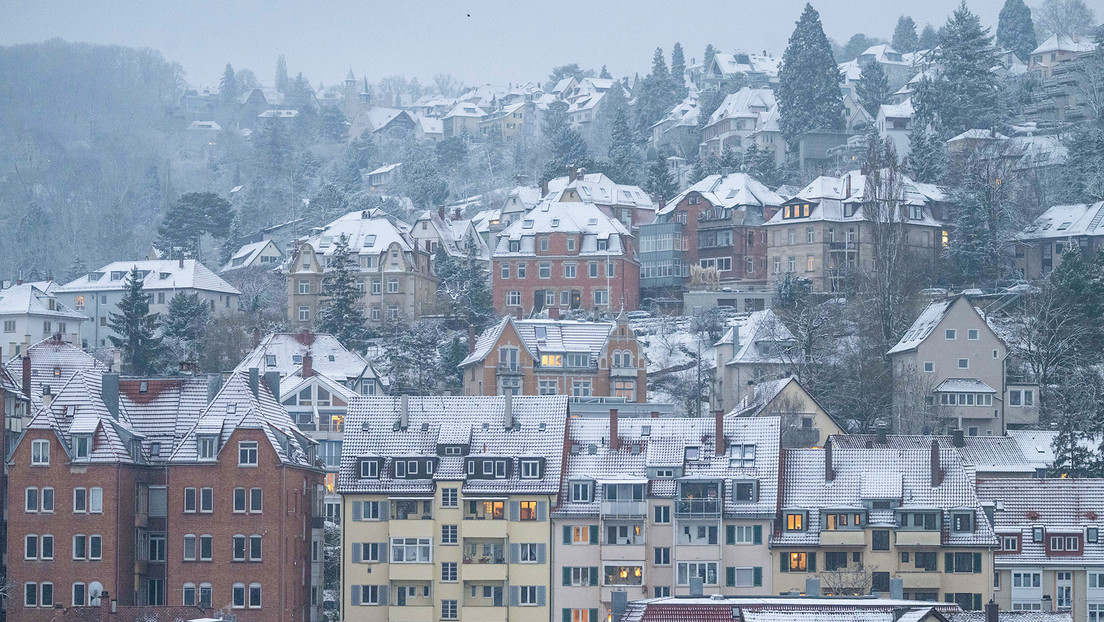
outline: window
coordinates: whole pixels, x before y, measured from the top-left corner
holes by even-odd
[[[457,562],[442,562],[441,567],[441,581],[446,582],[456,582],[458,578]]]
[[[670,547],[654,547],[654,563],[657,565],[670,565],[671,561],[671,551]]]
[[[263,505],[263,489],[254,487],[250,489],[250,513],[262,513]]]
[[[441,601],[441,620],[454,620],[458,619],[458,601],[456,600],[445,599]]]
[[[360,477],[363,479],[378,479],[379,475],[379,462],[376,460],[362,460],[360,464]]]
[[[805,269],[807,272],[811,272],[815,270],[815,257],[812,255],[807,255],[806,260],[806,265]]]
[[[589,502],[591,499],[591,482],[571,482],[571,502]]]
[[[458,507],[458,488],[442,488],[442,500],[441,505],[445,508],[454,508]]]
[[[231,606],[234,608],[245,608],[246,590],[245,583],[235,583],[232,587],[232,601]]]
[[[87,556],[89,560],[100,560],[102,557],[102,535],[92,535],[88,537],[88,554]]]
[[[726,586],[731,587],[749,587],[762,585],[762,567],[726,567]]]
[[[399,293],[399,281],[397,277],[389,277],[387,280],[387,293]]]
[[[205,513],[213,513],[213,488],[208,487],[200,488],[200,512]]]
[[[563,266],[564,278],[576,278],[577,274],[577,265],[574,263],[564,263]]]
[[[72,596],[72,606],[77,607],[85,606],[87,603],[87,595],[86,584],[77,582],[72,584],[71,592]]]
[[[654,507],[653,523],[658,524],[671,524],[671,506],[667,505],[658,505]]]
[[[591,395],[592,384],[590,380],[572,380],[572,396],[577,397],[587,397]]]
[[[510,277],[511,267],[509,263],[502,263],[500,269],[500,279],[509,279]]]
[[[736,482],[734,486],[734,501],[743,503],[744,502],[754,502],[756,499],[756,486],[755,482]]]
[[[195,513],[197,510],[197,489],[194,487],[185,487],[184,492],[183,511],[186,513]]]
[[[536,479],[540,477],[540,462],[536,460],[521,460],[521,479]],[[531,502],[522,502],[526,504]]]
[[[89,513],[103,513],[103,489],[100,487],[93,487],[89,489]]]
[[[442,531],[441,544],[457,544],[458,540],[458,525],[442,525],[441,529]]]
[[[959,369],[969,369],[969,358],[959,358],[957,362]]]
[[[258,466],[258,443],[255,441],[241,441],[238,443],[239,453],[239,466]]]
[[[25,513],[36,513],[40,510],[39,489],[35,487],[29,487],[25,489]]]
[[[151,534],[149,538],[148,549],[148,561],[160,562],[164,562],[166,558],[166,536],[162,533],[160,534]]]
[[[391,562],[396,563],[427,563],[431,562],[431,542],[429,538],[391,538]]]
[[[1076,536],[1050,536],[1050,550],[1060,552],[1075,552],[1080,550],[1080,539]]]
[[[310,310],[309,306],[300,306],[298,309],[298,318],[300,322],[306,322],[310,321]]]
[[[519,591],[519,601],[521,605],[538,605],[537,598],[538,586],[520,586]]]
[[[729,451],[729,467],[742,467],[749,468],[754,466],[755,456],[755,444],[735,444],[730,446]]]
[[[44,439],[40,439],[32,441],[31,448],[31,466],[49,466],[49,441]]]
[[[717,568],[718,564],[715,562],[678,562],[676,574],[678,585],[689,585],[691,578],[701,578],[704,585],[717,585]]]
[[[72,559],[77,560],[83,560],[87,558],[87,545],[88,539],[86,535],[81,534],[73,535],[73,544]]]
[[[87,460],[89,457],[91,451],[92,439],[91,435],[73,435],[74,453],[74,459]]]
[[[42,582],[39,587],[39,592],[40,596],[39,603],[41,607],[53,607],[54,604],[53,599],[53,584],[49,582]]]
[[[521,306],[521,298],[520,291],[513,290],[507,292],[506,297],[506,304],[509,306]]]
[[[517,276],[520,280],[526,278],[526,263],[520,261],[517,265]]]
[[[551,263],[538,263],[538,278],[543,279],[547,279],[551,278]]]
[[[956,340],[957,334],[956,329],[945,329],[945,340]]]
[[[890,550],[890,532],[887,530],[872,530],[872,550],[877,551],[886,551]]]
[[[968,329],[967,333],[968,335],[968,340],[975,341],[979,339],[979,329]]]
[[[923,364],[923,371],[929,373],[934,372],[934,362],[930,361],[925,361]]]
[[[38,544],[38,536],[33,534],[25,535],[25,547],[24,560],[33,560],[38,558],[38,553],[39,549]]]
[[[247,497],[245,488],[235,488],[233,492],[233,512],[238,513],[242,513],[246,512],[247,506]]]
[[[522,563],[540,563],[540,545],[533,543],[519,543],[519,558]]]
[[[790,512],[786,514],[786,522],[785,529],[788,531],[804,531],[804,514],[799,512]]]
[[[812,570],[809,566],[809,554],[802,552],[791,552],[783,563],[787,571],[792,572],[803,572]]]
[[[212,561],[213,545],[213,536],[204,534],[199,537],[199,559],[203,561]]]
[[[86,488],[79,487],[74,489],[73,494],[73,513],[86,513],[88,510],[88,497]]]
[[[249,560],[252,562],[258,562],[262,561],[262,535],[251,535],[249,539]]]
[[[973,531],[973,514],[965,512],[952,513],[952,530],[955,532],[969,532]]]
[[[197,439],[198,447],[198,451],[199,459],[213,459],[215,456],[215,438],[212,436],[202,436]]]

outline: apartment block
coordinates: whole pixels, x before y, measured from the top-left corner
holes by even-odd
[[[338,489],[343,503],[341,608],[344,619],[365,621],[408,620],[473,620],[497,622],[513,619],[551,620],[553,534],[549,514],[559,497],[568,398],[561,396],[507,396],[497,397],[360,397],[348,408]]]
[[[767,545],[777,500],[777,470],[779,446],[779,418],[773,417],[736,419],[717,412],[714,418],[650,417],[619,417],[617,408],[609,410],[609,420],[597,417],[571,418],[568,423],[566,464],[558,505],[553,512],[553,619],[577,621],[608,619],[619,591],[629,600],[689,594],[695,578],[712,592],[737,595],[772,594],[771,556]]]

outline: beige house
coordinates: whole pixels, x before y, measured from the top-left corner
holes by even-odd
[[[752,390],[728,416],[747,417],[775,416],[781,419],[781,445],[785,448],[792,448],[821,446],[831,436],[842,434],[844,430],[840,425],[793,376],[763,382],[754,386]]]
[[[714,407],[727,412],[737,408],[754,392],[756,384],[764,380],[774,379],[792,372],[804,361],[803,354],[797,346],[794,336],[774,312],[768,309],[749,314],[746,319],[731,327],[716,344],[716,374],[714,382]]]
[[[219,271],[224,274],[231,271],[249,268],[276,269],[283,261],[284,257],[283,253],[271,239],[266,239],[243,245]]]
[[[859,269],[869,268],[873,261],[873,228],[877,219],[886,225],[886,218],[875,215],[869,207],[874,198],[874,190],[867,187],[867,176],[856,169],[838,177],[819,177],[786,202],[764,225],[768,232],[768,276],[773,285],[790,273],[810,280],[814,292],[842,291],[850,274]],[[900,212],[891,217],[903,227],[904,243],[919,261],[935,264],[945,241],[945,231],[941,216],[946,194],[936,185],[919,183],[902,176],[900,197],[897,203]]]
[[[350,256],[355,259],[357,287],[364,293],[361,299],[366,319],[374,324],[401,318],[413,319],[436,308],[436,292],[438,280],[432,271],[430,254],[416,245],[410,233],[410,226],[377,210],[366,210],[347,214],[323,227],[315,229],[310,236],[301,240],[285,266],[287,280],[289,320],[296,326],[306,328],[315,324],[325,295],[323,289],[325,274],[332,269],[331,264],[338,241],[344,236],[349,246]]]
[[[896,345],[887,353],[892,362],[894,383],[894,427],[902,433],[930,432],[951,429],[963,430],[968,436],[1004,434],[1007,429],[1023,427],[1038,421],[1038,390],[1035,384],[1009,382],[1005,371],[1008,349],[964,294],[952,298],[935,301],[918,317]]]
[[[649,417],[619,417],[617,409],[611,409],[608,421],[597,417],[571,418],[568,422],[565,465],[559,503],[553,511],[552,620],[605,620],[612,612],[613,594],[623,591],[629,600],[690,594],[692,580],[700,579],[708,592],[732,595],[766,595],[776,591],[771,583],[771,557],[767,545],[778,492],[779,419],[772,417],[738,419],[717,413],[714,418]]]
[[[1021,278],[1033,280],[1044,278],[1055,268],[1061,265],[1064,253],[1070,250],[1079,250],[1087,256],[1104,249],[1104,201],[1091,204],[1060,205],[1051,207],[1016,235],[1016,266]]]

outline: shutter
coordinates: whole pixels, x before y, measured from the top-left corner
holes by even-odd
[[[565,607],[562,611],[562,622],[572,622],[572,610]]]
[[[953,553],[945,553],[945,572],[951,573],[954,572],[954,560]]]
[[[379,586],[379,606],[387,606],[389,599],[389,585],[385,584]]]
[[[599,531],[597,526],[591,525],[593,526],[589,526],[589,540],[591,545],[598,544],[598,539]]]
[[[379,501],[379,520],[384,521],[388,521],[390,517],[390,501]]]
[[[973,558],[973,573],[982,573],[982,557],[981,553],[974,553]],[[981,609],[978,606],[977,609]]]
[[[563,545],[570,545],[572,542],[572,527],[567,525],[563,526]]]
[[[520,606],[520,588],[517,586],[510,586],[510,606]]]
[[[541,586],[537,586],[537,606],[546,606],[546,586]]]
[[[725,567],[725,581],[726,587],[735,587],[736,579],[736,567]]]
[[[351,585],[351,603],[353,606],[357,606],[361,605],[362,586],[358,585]]]
[[[725,528],[725,545],[735,545],[735,533],[736,529],[735,525],[727,525]]]
[[[352,548],[352,563],[362,563],[362,550],[363,546],[362,543],[353,543]]]
[[[816,571],[816,552],[809,552],[807,559],[808,561],[807,566],[808,572],[812,573]]]
[[[566,566],[562,568],[562,586],[571,586],[571,577],[572,571],[571,567]],[[565,612],[569,612],[566,609]]]
[[[542,522],[547,520],[547,502],[537,502],[537,520]]]
[[[754,525],[753,530],[753,544],[761,545],[763,541],[763,525]]]
[[[537,543],[537,559],[538,563],[542,564],[546,563],[546,543]]]
[[[520,544],[512,543],[510,546],[510,562],[515,564],[520,563]]]
[[[520,502],[509,502],[509,521],[519,521],[520,517]]]
[[[763,567],[753,567],[753,586],[758,587],[762,587],[763,571]]]
[[[590,608],[589,611],[589,622],[598,622],[598,608]]]
[[[590,586],[598,586],[598,579],[599,575],[597,566],[591,566],[589,572]]]
[[[788,561],[789,553],[781,552],[779,557],[780,563],[780,572],[786,573],[789,572]]]
[[[352,502],[353,514],[352,521],[359,521],[363,520],[363,502],[359,501]]]
[[[982,608],[981,594],[974,593],[973,596],[973,609],[976,611],[980,611]]]

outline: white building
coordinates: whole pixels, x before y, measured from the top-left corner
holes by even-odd
[[[11,355],[21,354],[31,344],[59,333],[64,340],[79,344],[81,325],[88,318],[59,302],[53,292],[57,286],[51,281],[40,283],[24,283],[0,291],[0,322],[2,329],[0,336],[0,352]]]

